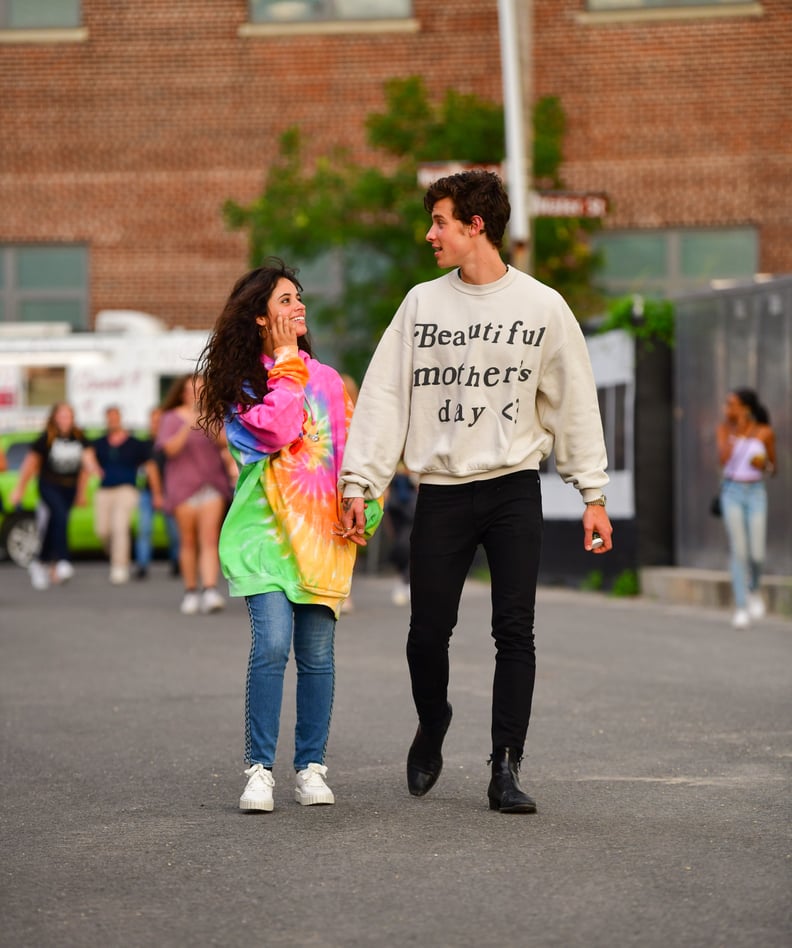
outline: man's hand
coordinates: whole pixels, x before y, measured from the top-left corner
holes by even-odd
[[[612,527],[604,506],[595,505],[586,505],[582,520],[584,531],[584,550],[598,554],[606,553],[612,549]],[[602,545],[592,550],[593,533],[599,534],[603,541]]]
[[[333,530],[334,534],[361,546],[368,545],[364,536],[365,530],[365,503],[362,497],[342,498],[342,514],[340,524],[336,524]]]

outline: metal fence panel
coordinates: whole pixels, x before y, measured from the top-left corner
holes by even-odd
[[[722,522],[709,514],[709,502],[720,484],[715,429],[722,416],[723,403],[729,391],[742,387],[754,388],[769,411],[777,442],[777,476],[768,479],[769,514],[765,573],[792,576],[792,276],[688,297],[677,301],[674,364],[674,464],[676,564],[683,566],[726,570],[728,563],[727,543]]]

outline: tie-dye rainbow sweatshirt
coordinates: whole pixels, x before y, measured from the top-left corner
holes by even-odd
[[[349,595],[357,545],[334,535],[331,528],[340,520],[339,473],[353,406],[338,372],[292,347],[278,350],[276,361],[263,357],[270,388],[262,402],[248,409],[231,413],[226,420],[227,441],[240,471],[233,501],[222,527],[219,549],[221,563],[232,597],[282,590],[291,602],[327,605],[338,616],[343,601]],[[382,515],[381,503],[367,503],[367,534],[373,533]]]

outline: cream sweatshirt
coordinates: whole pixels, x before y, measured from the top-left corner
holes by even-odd
[[[555,291],[511,266],[501,279],[481,286],[464,283],[457,270],[411,289],[381,339],[362,383],[342,462],[340,481],[344,496],[372,499],[383,495],[401,458],[423,484],[454,484],[496,477],[535,468],[553,451],[560,476],[579,490],[584,501],[598,497],[607,483],[607,460],[596,390],[588,352],[579,324],[561,296]]]

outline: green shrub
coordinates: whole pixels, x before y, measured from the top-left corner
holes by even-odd
[[[618,597],[625,597],[636,596],[640,594],[640,585],[638,575],[635,570],[627,569],[619,574],[614,581],[611,590],[611,595]]]
[[[580,589],[586,591],[601,591],[604,584],[604,576],[602,570],[596,569],[589,572],[583,579],[580,585]]]

